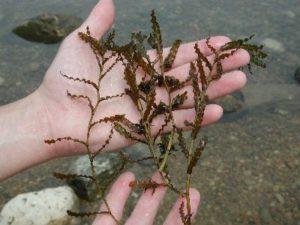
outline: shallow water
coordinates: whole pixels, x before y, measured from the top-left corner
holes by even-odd
[[[266,50],[269,54],[267,70],[254,70],[254,75],[250,75],[248,85],[243,91],[246,105],[242,111],[231,115],[229,120],[207,129],[211,143],[197,172],[195,186],[201,190],[202,198],[202,206],[197,220],[205,224],[300,224],[299,206],[300,202],[299,158],[300,150],[300,86],[294,79],[294,72],[300,65],[300,34],[299,29],[300,17],[300,5],[298,0],[277,1],[273,0],[261,1],[257,0],[247,1],[228,0],[224,1],[216,0],[177,0],[151,1],[115,0],[117,16],[115,25],[120,43],[127,41],[130,32],[140,30],[145,31],[149,24],[150,9],[156,9],[164,34],[164,38],[167,44],[178,38],[187,41],[197,40],[210,35],[227,35],[234,38],[256,34],[255,42],[262,43],[269,39],[279,42],[279,46],[270,45]],[[5,104],[16,100],[32,92],[40,83],[59,46],[58,44],[49,45],[27,42],[14,35],[11,30],[26,19],[45,12],[58,13],[86,17],[96,1],[92,0],[21,0],[0,0],[0,104]],[[0,187],[0,206],[15,194],[49,185],[53,168],[58,162],[54,162],[43,166],[47,173],[34,169],[19,175],[3,183]],[[167,198],[167,205],[173,200],[172,196]],[[24,181],[28,181],[28,186],[24,186]],[[8,190],[13,184],[15,189]],[[180,169],[174,165],[174,170]]]

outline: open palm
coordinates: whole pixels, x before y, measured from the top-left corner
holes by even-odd
[[[68,80],[61,76],[61,73],[74,77],[83,78],[96,81],[99,73],[96,60],[91,50],[88,45],[79,39],[78,32],[85,32],[87,26],[89,26],[93,37],[100,38],[108,31],[114,20],[114,6],[112,0],[102,0],[95,7],[85,22],[65,39],[61,45],[57,55],[47,72],[44,81],[37,91],[43,102],[48,102],[45,106],[51,130],[52,137],[44,137],[47,138],[53,138],[69,136],[82,140],[86,140],[87,126],[90,116],[90,112],[87,102],[73,100],[66,95],[67,90],[71,93],[89,96],[94,103],[96,95],[92,88],[81,83]],[[249,61],[249,56],[247,52],[243,50],[239,50],[231,57],[222,62],[224,70],[227,73],[222,78],[211,85],[208,91],[208,95],[212,99],[225,95],[241,88],[245,85],[246,81],[245,74],[237,70],[240,67],[246,65]],[[117,114],[126,114],[127,118],[134,122],[139,121],[139,115],[128,95],[101,103],[95,117],[97,119]],[[172,68],[168,73],[180,80],[184,80],[188,75],[190,62],[196,59],[193,42],[181,45]],[[120,63],[115,66],[103,80],[101,83],[101,97],[123,93],[126,87],[126,83],[123,78],[124,66]],[[181,109],[174,111],[174,117],[176,124],[180,127],[184,128],[184,121],[194,119],[192,87],[188,85],[179,91],[188,91],[188,98]],[[83,153],[84,149],[74,143],[66,142],[62,142],[55,145],[54,150],[59,156]],[[103,144],[110,132],[110,125],[98,125],[93,132],[91,139],[91,144],[95,147]],[[222,110],[220,106],[216,105],[208,105],[205,111],[203,125],[209,124],[218,120],[222,114]],[[113,138],[107,150],[114,150],[131,144],[132,143],[118,134],[114,134]],[[210,43],[216,48],[220,47],[230,40],[226,37],[222,36],[211,37]],[[203,53],[210,59],[213,57],[204,40],[198,42]],[[157,94],[156,101],[165,100],[167,97],[163,90],[158,90]],[[154,130],[159,128],[164,119],[157,118],[154,122]],[[151,50],[148,53],[150,57],[155,58],[155,51]],[[164,54],[168,54],[168,49],[164,49]]]

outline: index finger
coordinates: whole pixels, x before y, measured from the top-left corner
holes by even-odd
[[[201,39],[203,40],[181,44],[179,48],[174,62],[172,68],[174,68],[185,64],[195,60],[197,59],[197,55],[195,52],[194,47],[197,42],[201,52],[205,55],[203,56],[208,56],[212,54],[212,52],[206,43],[206,39]],[[218,49],[228,42],[231,41],[229,37],[223,36],[215,36],[210,38],[209,43],[213,48]],[[149,55],[151,61],[155,60],[157,56],[156,50],[153,49],[148,51],[148,55]],[[168,54],[170,50],[170,47],[163,49],[163,53],[164,59]]]
[[[113,185],[109,193],[106,198],[108,204],[111,210],[112,214],[113,215],[107,214],[99,214],[95,219],[93,223],[93,225],[103,225],[101,224],[110,225],[115,225],[119,224],[113,219],[112,215],[119,221],[121,220],[123,213],[125,204],[131,192],[131,188],[128,184],[132,181],[136,179],[135,178],[133,174],[129,172],[125,172],[127,173],[122,174]],[[103,211],[101,212],[107,211],[105,204],[101,204],[103,205],[100,208],[100,212]]]

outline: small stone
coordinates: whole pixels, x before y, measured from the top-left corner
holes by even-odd
[[[284,202],[284,198],[281,194],[277,193],[276,192],[275,196],[278,201],[280,204],[284,204],[285,200]]]
[[[134,191],[131,193],[131,196],[136,199],[140,198],[139,197],[139,194]]]
[[[294,185],[298,188],[300,188],[300,179],[297,179],[294,183]]]
[[[111,153],[109,154],[104,154],[95,158],[94,163],[95,172],[101,186],[100,188],[104,190],[108,187],[111,183],[119,174],[115,173],[116,170],[122,166],[122,161],[118,154]],[[67,184],[74,190],[78,197],[87,200],[91,200],[95,198],[97,193],[95,183],[89,179],[78,178],[68,180]],[[69,173],[72,173],[92,176],[91,172],[91,168],[89,158],[86,156],[81,156],[71,165]]]
[[[247,210],[246,213],[247,216],[252,216],[253,214],[251,211]]]
[[[277,52],[282,52],[284,51],[284,47],[282,43],[274,39],[268,38],[267,38],[262,41],[264,42],[262,42],[265,47],[273,50]]]
[[[277,109],[274,110],[275,113],[281,115],[281,116],[285,116],[289,114],[289,112],[285,110],[277,108]]]
[[[238,141],[239,140],[238,137],[237,137],[233,135],[229,135],[229,137],[228,138],[233,141]]]
[[[45,189],[37,192],[33,192],[21,194],[10,200],[3,208],[0,214],[0,224],[3,225],[63,225],[67,224],[72,225],[79,224],[77,218],[68,216],[67,211],[68,210],[78,211],[78,200],[72,189],[66,186],[61,186],[63,187]]]
[[[300,67],[298,67],[295,72],[295,75],[294,76],[296,81],[300,84]]]
[[[261,218],[263,222],[267,224],[271,224],[273,220],[271,215],[268,209],[266,208],[261,208],[260,213]]]
[[[275,191],[279,191],[280,189],[280,185],[277,184],[273,186],[273,190]]]
[[[296,14],[292,11],[288,10],[287,12],[286,10],[286,14],[289,18],[293,18],[292,19],[296,17]]]
[[[277,203],[278,202],[272,201],[270,201],[272,202],[268,205],[273,208],[276,207]]]
[[[245,177],[249,177],[252,176],[252,171],[250,170],[246,170],[245,172],[244,170],[244,175]]]
[[[29,41],[46,43],[47,44],[56,43],[60,41],[79,26],[83,21],[79,18],[70,16],[51,14],[46,13],[33,18],[28,20],[14,29],[13,32],[19,36]]]
[[[3,77],[0,77],[0,86],[2,86],[4,84],[5,80]]]
[[[209,183],[210,186],[215,186],[215,181],[213,180],[212,179]]]
[[[29,70],[33,72],[38,70],[39,68],[39,63],[33,62],[34,63],[30,63],[28,66]]]
[[[245,178],[244,181],[246,184],[249,190],[252,190],[253,189],[256,184],[257,186],[257,182],[254,180],[252,179],[254,178]]]

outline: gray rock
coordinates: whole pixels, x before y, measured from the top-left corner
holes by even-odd
[[[224,113],[229,113],[236,112],[243,108],[244,104],[244,103],[241,99],[236,96],[232,95],[228,95],[226,96],[221,98],[215,101],[215,102],[223,107]]]
[[[295,72],[295,75],[294,76],[296,81],[300,84],[300,67],[298,67]]]
[[[149,151],[148,146],[147,146],[143,144],[138,143],[136,144],[131,146],[124,149],[124,153],[125,151],[131,159],[135,160],[139,160],[143,158],[149,157],[150,155]],[[140,160],[139,165],[146,166],[155,166],[155,164],[153,160],[151,159],[147,160],[141,161]]]
[[[72,217],[68,216],[66,211],[69,210],[78,211],[78,200],[72,189],[66,186],[61,186],[63,187],[45,189],[38,192],[33,192],[21,194],[10,200],[3,208],[0,214],[0,224],[3,225],[67,225],[72,225],[79,224],[77,218]]]
[[[36,42],[40,42],[48,44],[55,43],[59,42],[82,23],[82,19],[75,17],[71,16],[59,15],[45,13],[34,18],[32,18],[15,28],[13,32],[19,36],[29,41]]]
[[[95,158],[94,162],[94,166],[98,181],[102,190],[105,190],[111,183],[119,174],[116,172],[123,164],[121,157],[118,154],[112,153],[108,154],[104,154]],[[78,197],[87,200],[91,200],[95,198],[98,193],[97,188],[95,184],[92,180],[83,178],[75,178],[67,181],[68,185],[74,190]],[[69,173],[76,174],[92,176],[91,167],[90,162],[88,156],[81,156],[71,165]]]

